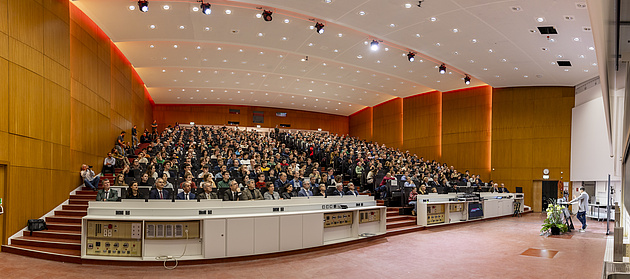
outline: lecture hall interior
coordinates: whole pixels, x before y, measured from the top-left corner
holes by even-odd
[[[170,277],[271,278],[630,278],[630,214],[629,115],[625,96],[630,78],[630,0],[21,0],[0,0],[0,146],[0,262],[0,278]]]

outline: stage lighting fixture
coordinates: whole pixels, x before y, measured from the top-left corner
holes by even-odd
[[[375,40],[373,40],[370,45],[370,49],[373,51],[375,51],[379,49],[379,42]]]
[[[415,59],[415,54],[411,52],[410,51],[407,55],[409,62],[413,62]]]
[[[272,17],[273,12],[266,10],[264,10],[262,14],[263,19],[266,21],[272,21],[273,18]]]
[[[142,12],[148,12],[148,1],[144,0],[139,0],[141,1],[138,1],[139,10]]]
[[[324,32],[324,26],[326,26],[322,23],[317,22],[315,26],[316,30],[317,33],[319,34],[323,34]]]
[[[439,70],[440,74],[445,74],[446,72],[446,68],[445,64],[441,64],[439,67]]]
[[[202,2],[200,7],[202,12],[203,13],[207,15],[210,15],[211,13],[211,4],[207,3],[204,3]]]
[[[464,79],[466,85],[469,85],[471,83],[471,79],[470,76],[466,75]]]

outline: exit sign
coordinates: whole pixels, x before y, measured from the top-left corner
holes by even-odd
[[[0,205],[2,205],[2,198],[0,198]]]

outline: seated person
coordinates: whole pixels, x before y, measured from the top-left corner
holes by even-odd
[[[343,191],[343,184],[339,183],[336,186],[335,190],[333,190],[332,195],[333,196],[341,196],[343,197],[345,195]]]
[[[239,201],[242,194],[237,182],[235,180],[231,180],[229,183],[229,189],[225,191],[223,197],[223,201]]]
[[[417,204],[417,199],[418,193],[417,188],[412,188],[412,190],[409,195],[408,200],[408,204],[414,206],[414,208],[412,212],[412,215],[416,216]]]
[[[289,182],[293,187],[293,189],[297,189],[297,190],[301,189],[303,185],[302,180],[300,176],[298,171],[295,171],[293,175],[293,179]]]
[[[131,183],[127,190],[127,196],[124,198],[129,199],[144,199],[144,197],[140,191],[139,193],[138,186],[138,182],[135,181]]]
[[[182,186],[183,192],[182,192],[177,195],[177,199],[182,200],[194,200],[195,198],[195,194],[191,192],[191,183],[187,181],[186,181],[182,183]]]
[[[437,188],[431,188],[431,193],[438,193]]]
[[[163,181],[165,182],[165,187],[163,188],[173,189],[173,187],[174,187],[172,183],[168,181],[167,173],[169,172],[164,172],[162,176]]]
[[[185,183],[189,183],[192,190],[196,190],[197,188],[196,184],[193,180],[193,175],[191,173],[187,173],[184,177],[185,181],[181,183],[180,184],[180,188],[184,189],[183,188],[183,184]]]
[[[311,188],[311,183],[309,182],[305,182],[307,183],[304,183],[302,188],[300,189],[298,193],[298,197],[306,197],[313,196],[313,193],[310,188]],[[313,181],[312,177],[310,181]]]
[[[420,190],[416,192],[421,195],[426,195],[428,194],[427,190],[426,185],[421,185]]]
[[[499,193],[510,193],[508,189],[506,188],[505,187],[504,183],[501,183],[501,187],[499,189]]]
[[[115,157],[114,159],[111,152],[109,152],[104,160],[103,166],[102,173],[114,173],[116,160]]]
[[[218,199],[218,195],[217,194],[214,190],[215,190],[214,184],[207,182],[202,182],[201,184],[203,188],[204,191],[202,192],[198,195],[199,199]]]
[[[456,184],[451,185],[453,186],[446,188],[449,190],[446,190],[450,193],[452,192],[456,193],[461,191],[458,187],[458,185]]]
[[[348,191],[347,190],[346,195],[357,197],[359,194],[357,190],[355,190],[355,187],[353,183],[351,182],[350,181],[347,185]]]
[[[409,179],[404,183],[404,187],[405,187],[408,188],[406,187],[414,188],[416,187],[415,183],[413,179]]]
[[[259,189],[266,188],[266,177],[264,173],[260,173],[259,175],[258,173],[258,181],[256,181],[255,186],[255,187]]]
[[[378,187],[374,190],[378,193],[380,193],[381,197],[381,199],[383,199],[387,196],[388,188],[388,181],[391,180],[395,180],[394,176],[393,178],[390,172],[388,172],[382,180]]]
[[[222,179],[217,183],[218,188],[229,188],[230,177],[230,173],[227,171],[223,171],[222,175]]]
[[[287,174],[283,172],[281,172],[278,179],[274,181],[274,189],[278,191],[282,191],[289,183],[290,181],[287,180]]]
[[[254,180],[249,180],[247,183],[247,187],[242,191],[241,200],[264,200],[264,198],[259,189],[256,189]]]
[[[117,175],[114,184],[114,186],[128,186],[125,181],[124,177],[125,176],[121,173]]]
[[[139,186],[152,186],[154,183],[153,179],[149,177],[150,176],[146,173],[145,172],[142,176],[140,181],[139,182]]]
[[[275,187],[274,184],[270,182],[268,182],[267,185],[267,192],[264,193],[264,196],[265,200],[279,200],[281,199],[278,193],[273,191]]]
[[[293,192],[293,186],[292,184],[288,184],[285,188],[285,191],[281,194],[281,198],[284,199],[290,199],[295,196],[295,192]]]
[[[116,190],[112,189],[110,189],[110,183],[109,179],[104,179],[102,183],[103,185],[103,189],[99,190],[96,197],[96,201],[117,201],[118,199],[118,194]]]
[[[165,200],[170,198],[170,193],[168,190],[164,189],[165,182],[162,178],[158,178],[155,184],[155,188],[150,191],[149,195],[149,199],[163,199]]]
[[[85,164],[83,164],[81,168],[81,176],[84,182],[85,186],[90,188],[95,191],[99,190],[98,189],[98,185],[100,180],[100,175],[95,175],[94,172],[91,167]]]
[[[320,184],[318,189],[320,190],[314,195],[317,196],[321,196],[326,197],[326,185],[324,184]]]
[[[489,191],[490,192],[495,193],[499,193],[498,183],[494,183],[492,187]]]

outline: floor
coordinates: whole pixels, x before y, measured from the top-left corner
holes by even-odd
[[[6,278],[113,278],[197,278],[201,277],[224,278],[391,278],[601,278],[606,238],[606,223],[589,220],[588,231],[581,233],[576,231],[560,237],[539,236],[540,225],[544,219],[543,215],[535,213],[518,218],[508,218],[437,228],[370,241],[340,248],[281,257],[241,262],[204,265],[181,266],[174,270],[166,270],[162,267],[121,267],[68,264],[36,259],[0,252],[0,278]]]

